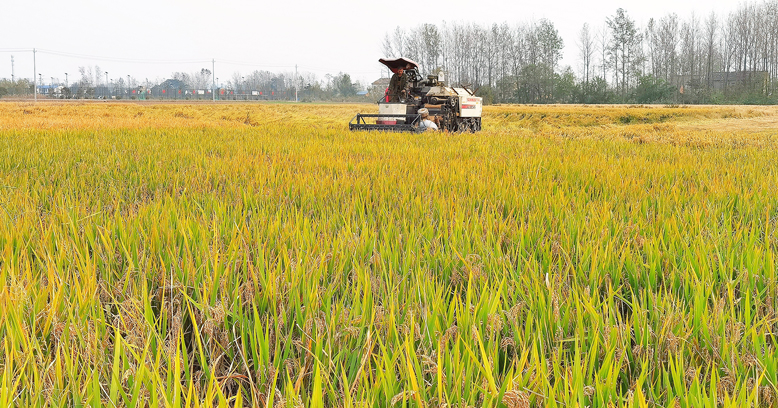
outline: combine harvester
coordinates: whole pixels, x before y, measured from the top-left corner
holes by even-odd
[[[431,116],[438,117],[438,127],[442,130],[454,132],[474,132],[481,131],[482,97],[476,97],[472,91],[465,87],[452,88],[446,85],[442,74],[430,75],[424,81],[418,70],[418,63],[404,58],[378,60],[394,73],[403,68],[408,78],[409,90],[401,96],[399,102],[389,102],[391,95],[386,95],[378,104],[378,114],[366,114],[358,113],[349,123],[349,130],[372,130],[414,132],[422,132],[420,109],[426,108]]]

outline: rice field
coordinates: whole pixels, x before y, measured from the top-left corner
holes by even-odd
[[[357,112],[378,111],[371,105],[216,104],[0,103],[0,406],[27,407],[541,407],[778,407],[777,301],[778,209],[778,108],[705,107],[486,106],[483,131],[476,134],[425,133],[421,134],[349,133],[346,123]]]

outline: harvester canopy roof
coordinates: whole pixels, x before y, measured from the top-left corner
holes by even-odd
[[[396,73],[398,69],[402,68],[406,70],[416,68],[418,68],[418,63],[412,60],[402,57],[394,59],[379,59],[379,62],[383,64],[389,68],[392,72]]]

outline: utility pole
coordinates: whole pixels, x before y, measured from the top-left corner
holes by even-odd
[[[33,79],[34,101],[37,102],[37,87],[35,84],[35,76],[37,76],[36,54],[36,49],[34,47],[33,51],[34,59],[34,74]]]
[[[216,102],[215,101],[215,59],[212,59],[212,101]]]
[[[12,74],[12,83],[16,82],[15,81],[14,68],[14,57],[15,56],[11,55]]]
[[[108,90],[108,82],[109,84],[108,76],[108,72],[106,71],[104,72],[105,76],[105,85],[107,92],[105,93],[109,94],[105,96],[111,97],[110,96],[110,90]]]
[[[298,102],[299,102],[298,97],[298,87],[299,83],[298,76],[298,67],[296,63],[295,68],[295,101]]]
[[[65,73],[65,87],[67,88],[69,87],[68,82],[68,73]]]

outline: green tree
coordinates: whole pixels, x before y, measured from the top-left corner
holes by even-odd
[[[487,85],[479,88],[475,91],[475,95],[483,98],[483,104],[488,105],[493,104],[495,99],[495,92],[493,87]]]
[[[614,100],[614,94],[609,88],[606,81],[602,76],[592,78],[588,83],[583,84],[582,89],[582,94],[580,102],[590,104],[601,104],[612,103]]]
[[[351,80],[350,75],[344,73],[340,73],[335,79],[336,89],[339,95],[346,97],[356,95],[356,89],[354,85]]]
[[[626,97],[627,86],[635,66],[641,62],[641,58],[639,49],[642,41],[642,35],[638,32],[634,20],[630,19],[624,9],[619,8],[615,16],[609,17],[606,21],[612,35],[608,51],[611,58],[611,63],[616,72],[617,87],[621,92],[622,100]]]
[[[572,103],[579,99],[580,89],[576,82],[575,75],[569,67],[561,74],[555,75],[554,100],[557,103]]]
[[[649,75],[647,75],[638,77],[638,84],[635,90],[635,98],[638,103],[652,103],[662,101],[671,98],[674,90],[675,89],[662,79]]]
[[[535,32],[540,49],[540,55],[542,63],[554,70],[562,57],[562,51],[565,43],[552,22],[546,19],[542,19],[535,28]]]

